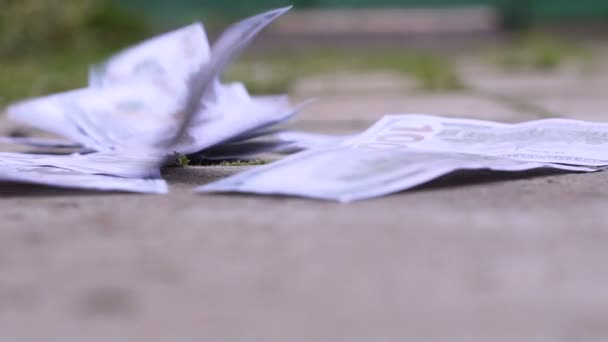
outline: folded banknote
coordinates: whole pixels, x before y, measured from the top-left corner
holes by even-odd
[[[409,189],[455,171],[484,169],[498,171],[521,171],[544,168],[578,172],[595,172],[608,166],[608,124],[591,123],[573,120],[553,119],[533,121],[519,124],[506,124],[477,120],[449,118],[425,115],[390,115],[385,117],[367,131],[333,146],[323,146],[293,155],[273,164],[252,169],[237,175],[201,187],[196,190],[203,193],[218,192],[230,192],[287,195],[348,202],[381,196]]]

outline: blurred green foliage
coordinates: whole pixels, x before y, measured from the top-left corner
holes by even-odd
[[[0,0],[0,106],[19,99],[72,89],[86,85],[88,68],[90,64],[99,62],[116,50],[134,43],[155,33],[144,15],[121,5],[117,0]],[[253,93],[288,93],[299,79],[316,74],[338,72],[363,72],[388,71],[405,75],[418,81],[421,90],[432,91],[461,90],[466,88],[466,84],[448,57],[436,54],[390,49],[361,49],[347,50],[317,49],[302,51],[268,51],[255,55],[248,55],[238,61],[227,73],[227,80],[243,80]],[[527,33],[495,50],[493,54],[494,61],[502,67],[512,69],[533,69],[552,70],[571,60],[589,60],[590,54],[582,47],[572,42],[545,35]]]
[[[244,82],[252,93],[280,93],[289,92],[296,81],[308,76],[338,72],[351,72],[360,73],[382,71],[387,71],[410,77],[417,81],[420,90],[427,91],[456,91],[466,89],[466,84],[448,58],[438,54],[413,52],[404,50],[386,49],[378,49],[373,51],[360,49],[340,50],[317,49],[304,52],[291,53],[287,51],[268,52],[261,55],[241,58],[228,72],[226,76],[227,80],[240,80]]]
[[[11,58],[4,56],[0,57],[0,112],[3,105],[23,98],[43,95],[86,86],[89,63],[101,61],[102,55],[96,51],[87,52],[74,51],[68,49],[53,53],[29,54],[16,58]]]
[[[533,32],[528,32],[515,38],[511,41],[493,53],[493,58],[498,65],[506,69],[530,69],[551,71],[559,68],[569,62],[576,62],[585,66],[593,62],[594,58],[593,53],[589,49],[573,40],[563,38],[559,38],[545,34]]]
[[[68,48],[73,49],[83,49],[98,48],[109,45],[119,45],[127,39],[144,35],[147,30],[147,26],[143,18],[127,12],[112,1],[104,0],[1,0],[0,5],[0,52],[2,56],[19,57],[29,54]]]
[[[85,85],[89,65],[98,62],[116,50],[150,35],[150,27],[143,17],[120,6],[115,1],[101,0],[0,0],[0,106],[18,99],[67,90]]]
[[[72,36],[75,31],[83,27],[93,7],[93,0],[4,0],[0,13],[0,47],[3,53],[19,54],[29,49],[33,46],[49,45]]]

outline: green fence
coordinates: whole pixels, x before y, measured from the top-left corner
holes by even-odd
[[[403,8],[418,7],[448,7],[486,5],[496,7],[507,18],[514,16],[520,21],[525,15],[525,20],[538,21],[569,20],[586,20],[591,19],[608,20],[608,0],[290,0],[181,0],[113,0],[122,3],[126,3],[157,15],[172,16],[206,13],[223,13],[229,15],[241,15],[255,12],[270,8],[292,4],[298,8],[368,8],[399,7]]]

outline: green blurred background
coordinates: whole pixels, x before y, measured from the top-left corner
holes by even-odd
[[[81,45],[96,43],[103,45],[119,45],[124,41],[143,36],[147,33],[157,31],[198,19],[219,23],[266,9],[291,4],[297,9],[316,8],[368,8],[455,7],[484,5],[495,7],[501,15],[505,24],[517,27],[549,22],[577,21],[582,22],[608,20],[608,1],[604,0],[399,0],[244,0],[219,1],[198,0],[1,0],[0,5],[0,46],[3,54],[21,54],[33,49],[37,51],[47,48],[58,48],[66,44]]]
[[[571,23],[581,28],[591,23],[604,23],[608,21],[608,1],[604,0],[338,0],[232,0],[228,1],[182,0],[0,0],[0,105],[22,98],[64,90],[85,85],[88,65],[99,61],[119,49],[151,35],[198,20],[204,20],[207,28],[223,27],[230,21],[271,8],[291,4],[297,9],[376,8],[389,8],[489,6],[497,9],[505,32],[526,31],[538,26]],[[360,51],[314,51],[307,54],[290,55],[288,51],[281,54],[271,53],[262,57],[263,61],[247,59],[236,65],[229,77],[245,80],[254,92],[274,92],[289,91],[289,87],[302,73],[313,74],[346,66],[359,69],[383,69],[412,74],[419,79],[425,89],[458,89],[464,87],[450,66],[449,56],[443,54],[430,56],[412,50],[404,51],[398,51],[393,48],[390,54],[376,49],[372,55],[364,46]],[[565,55],[583,54],[571,44],[551,36],[534,34],[519,35],[506,45],[503,58],[513,65],[530,63],[543,68],[558,66]],[[274,75],[266,80],[260,74],[267,74]],[[345,64],[345,55],[350,59]],[[260,73],[261,68],[269,72]]]
[[[414,7],[439,7],[472,6],[484,5],[496,7],[506,16],[518,15],[525,13],[531,21],[561,20],[568,19],[597,18],[608,18],[608,1],[602,0],[469,0],[290,0],[267,0],[263,1],[249,0],[215,1],[185,0],[178,1],[162,0],[127,0],[120,2],[135,7],[146,7],[148,12],[158,17],[164,17],[168,18],[179,13],[183,14],[197,10],[211,10],[231,14],[240,14],[258,11],[271,7],[283,6],[291,4],[299,8],[375,8],[386,7],[390,8],[401,7],[407,8]]]

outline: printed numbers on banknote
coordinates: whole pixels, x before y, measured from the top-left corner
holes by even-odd
[[[435,131],[432,125],[411,126],[407,125],[389,125],[386,129],[373,137],[375,139],[356,145],[356,146],[361,148],[376,149],[393,149],[406,148],[413,144],[427,139]]]

